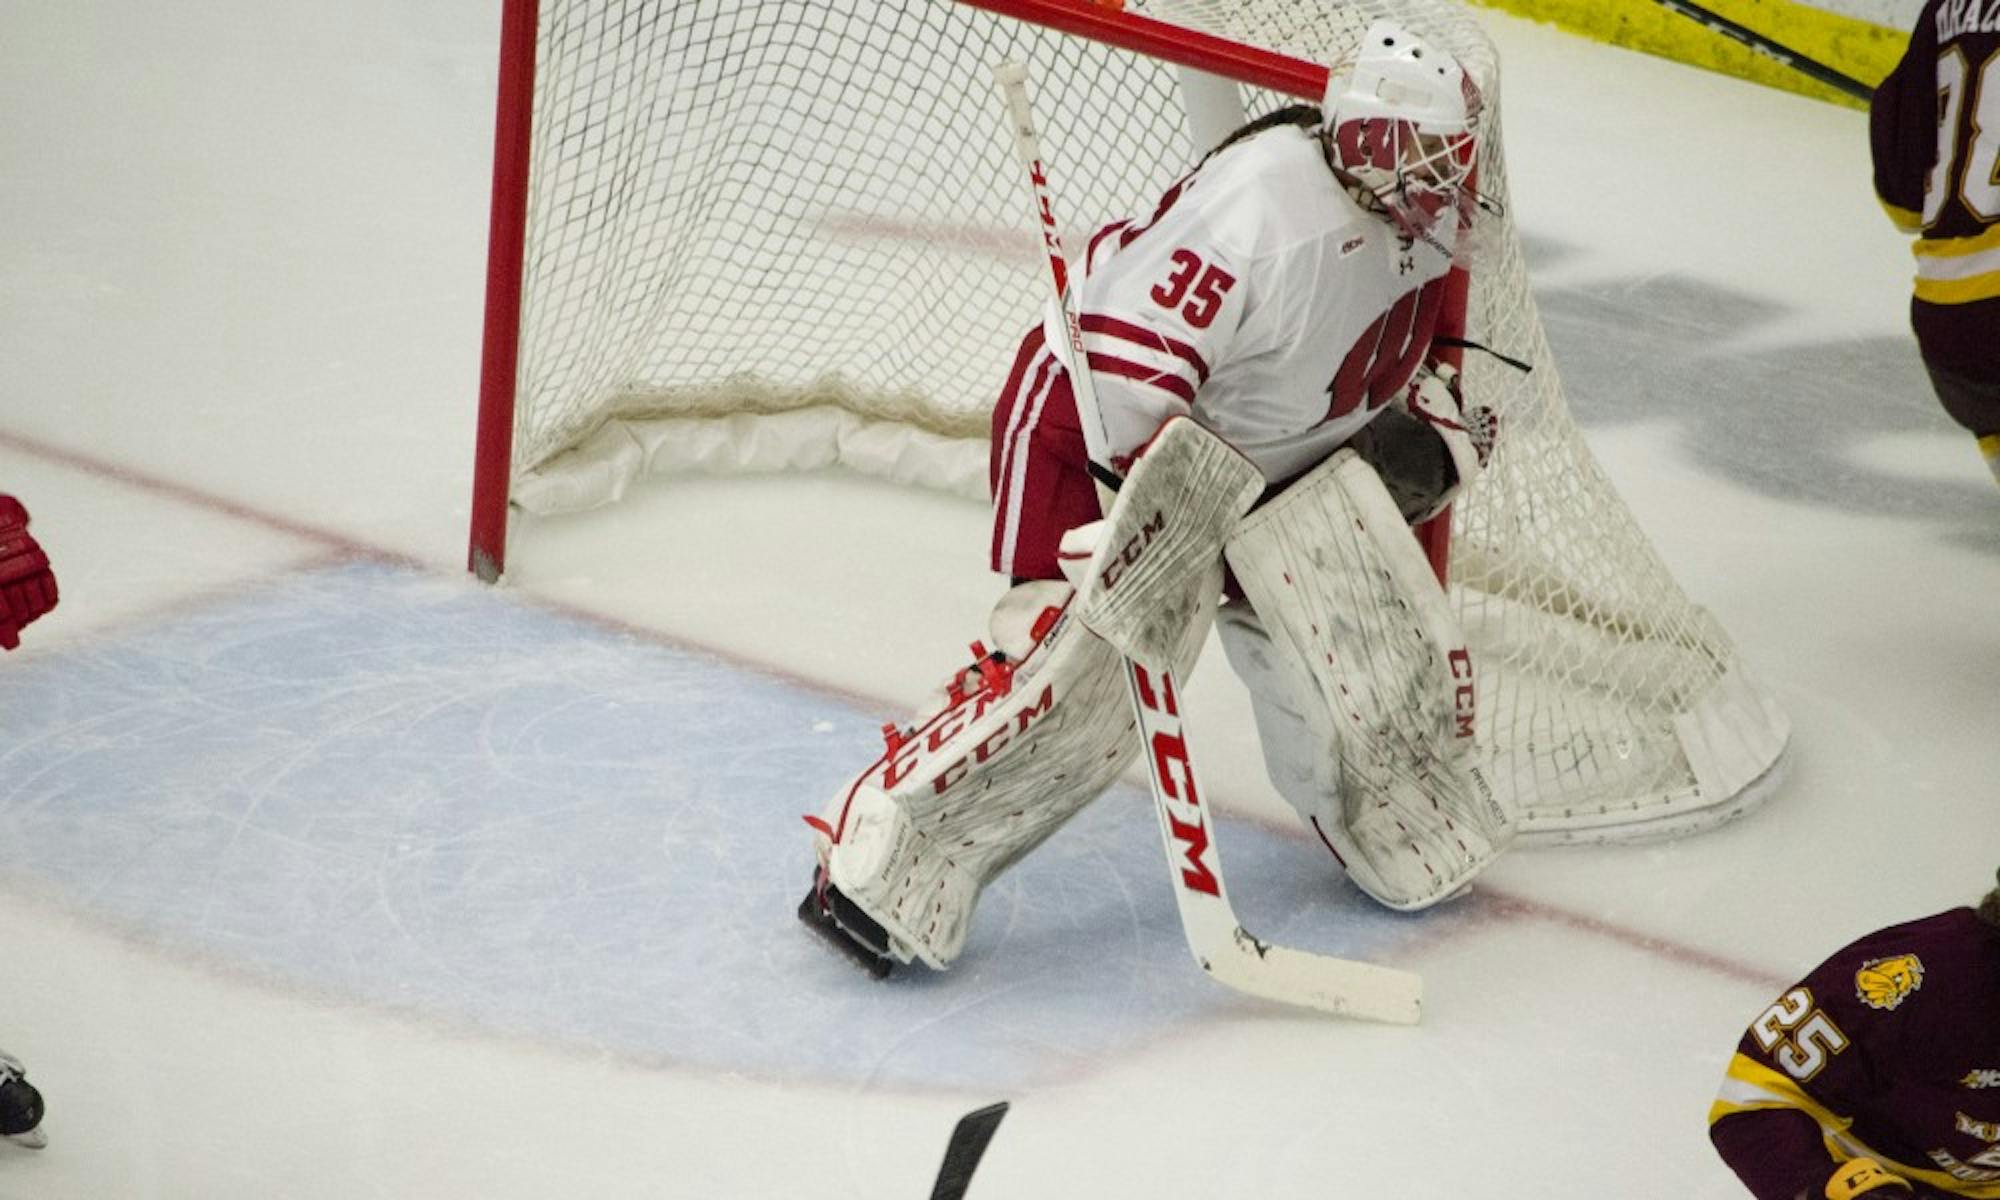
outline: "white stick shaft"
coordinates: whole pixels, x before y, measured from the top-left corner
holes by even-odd
[[[1069,377],[1089,460],[1102,466],[1110,467],[1101,414],[1088,365],[1077,302],[1071,287],[1069,264],[1063,250],[1037,128],[1026,89],[1026,66],[1014,60],[993,65],[992,72],[1003,96],[1016,155],[1028,175],[1054,296],[1065,326],[1067,345],[1054,348]]]
[[[1151,672],[1128,659],[1125,669],[1180,919],[1191,954],[1206,973],[1227,986],[1262,998],[1348,1017],[1406,1024],[1416,1024],[1421,1018],[1421,979],[1414,974],[1377,965],[1320,955],[1263,942],[1244,929],[1228,898],[1214,828],[1193,764],[1177,695],[1179,687],[1171,671]]]

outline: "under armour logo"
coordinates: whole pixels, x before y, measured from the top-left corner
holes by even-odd
[[[1412,273],[1415,269],[1415,263],[1414,256],[1406,254],[1398,258],[1398,274],[1405,275]]]

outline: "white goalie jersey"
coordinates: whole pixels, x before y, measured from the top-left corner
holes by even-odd
[[[1390,223],[1361,209],[1332,175],[1316,137],[1305,128],[1281,125],[1219,151],[1167,192],[1149,219],[1118,222],[1092,239],[1078,296],[1084,335],[1112,466],[1120,470],[1170,416],[1188,414],[1238,448],[1274,483],[1298,476],[1325,458],[1406,387],[1427,353],[1440,311],[1450,259],[1436,248],[1400,237]],[[1052,313],[1051,340],[1060,342],[1061,315]]]

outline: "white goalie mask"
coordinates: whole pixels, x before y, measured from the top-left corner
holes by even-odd
[[[1376,197],[1393,221],[1410,237],[1436,243],[1436,231],[1446,214],[1453,214],[1459,231],[1470,225],[1476,197],[1469,183],[1475,160],[1484,100],[1477,84],[1450,53],[1388,20],[1371,23],[1352,57],[1332,69],[1321,105],[1330,164]]]

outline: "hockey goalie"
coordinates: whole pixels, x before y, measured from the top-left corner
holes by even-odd
[[[992,612],[989,634],[925,712],[885,731],[886,747],[810,823],[818,865],[799,916],[879,974],[913,960],[941,970],[958,958],[982,889],[1099,795],[1141,750],[1126,692],[1128,663],[1186,674],[1213,630],[1250,695],[1269,775],[1336,868],[1387,907],[1418,910],[1456,894],[1510,842],[1516,822],[1487,785],[1475,749],[1476,698],[1463,637],[1409,525],[1440,513],[1483,466],[1495,432],[1491,414],[1461,394],[1455,369],[1433,352],[1451,271],[1472,222],[1482,94],[1452,55],[1392,23],[1376,22],[1348,61],[1333,68],[1322,102],[1275,110],[1231,134],[1143,213],[1105,227],[1091,240],[1075,290],[1089,385],[1079,389],[1066,361],[1066,319],[1056,311],[1023,338],[992,416],[993,569],[1013,582]]]

